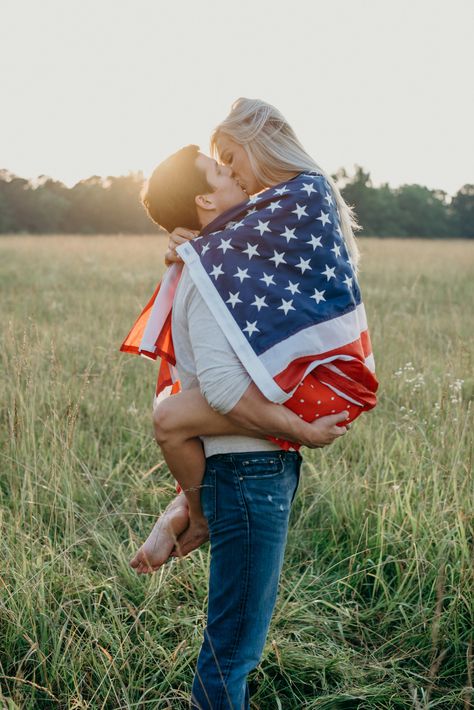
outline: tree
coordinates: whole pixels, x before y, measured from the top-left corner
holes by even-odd
[[[450,207],[453,233],[458,235],[473,238],[474,236],[474,184],[465,184],[456,194],[453,199]]]

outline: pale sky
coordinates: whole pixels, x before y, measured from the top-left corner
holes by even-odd
[[[93,174],[117,175],[141,169],[148,175],[159,161],[185,144],[196,143],[206,152],[211,129],[226,115],[236,97],[261,98],[279,107],[309,152],[322,167],[331,173],[343,166],[351,172],[357,163],[369,170],[376,185],[387,180],[392,186],[415,182],[454,193],[465,183],[474,183],[474,41],[474,0],[238,0],[0,0],[0,92],[1,99],[0,166],[28,178],[44,173],[69,184]]]

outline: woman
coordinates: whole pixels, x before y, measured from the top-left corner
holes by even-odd
[[[344,239],[355,272],[359,261],[359,251],[352,231],[358,228],[351,209],[347,206],[330,176],[324,173],[302,147],[292,129],[277,109],[263,101],[240,98],[235,102],[229,115],[215,130],[211,139],[211,149],[221,162],[230,167],[243,189],[251,195],[293,178],[303,171],[315,171],[323,175],[330,185],[337,204]],[[190,488],[199,487],[204,473],[205,462],[200,441],[194,437],[197,429],[203,435],[241,434],[209,408],[199,391],[188,392],[179,398],[169,400],[156,410],[155,426],[161,445],[173,430],[176,455],[164,446],[163,452],[171,471],[178,466],[178,460],[183,462],[190,476],[188,483]],[[175,546],[175,539],[187,527],[188,519],[185,501],[181,498],[182,506],[177,505],[157,522],[147,540],[134,557],[131,563],[138,573],[154,572],[168,557]],[[318,389],[307,394],[328,405],[321,410],[321,415],[333,413],[336,404],[342,412],[348,404],[342,399],[330,399],[334,393],[326,389],[312,375],[304,386]],[[165,260],[166,264],[182,261],[176,250],[177,246],[195,237],[198,232],[184,228],[178,228],[171,234]],[[181,552],[187,554],[195,545],[199,537],[191,530],[180,539]],[[347,423],[353,421],[363,409],[353,406]],[[275,438],[284,450],[290,447]],[[195,517],[199,518],[199,500]],[[201,529],[205,529],[205,523],[201,520]],[[292,407],[292,399],[286,405]],[[321,443],[329,443],[326,437]]]

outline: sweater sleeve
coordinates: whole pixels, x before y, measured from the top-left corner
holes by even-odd
[[[196,366],[196,373],[202,394],[212,408],[223,415],[232,410],[248,388],[252,381],[208,307],[194,284],[191,284],[186,301],[186,311],[188,330]]]

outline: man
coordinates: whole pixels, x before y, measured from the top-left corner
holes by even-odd
[[[199,495],[210,528],[211,556],[208,619],[193,686],[193,707],[209,709],[250,707],[246,677],[260,660],[275,602],[286,540],[291,505],[297,488],[302,458],[296,451],[282,451],[278,445],[261,437],[279,432],[290,439],[316,446],[330,441],[346,432],[336,423],[345,420],[345,413],[319,419],[316,425],[310,425],[285,408],[266,400],[255,386],[189,275],[185,266],[174,298],[172,328],[177,367],[183,391],[198,387],[212,408],[255,436],[201,436],[207,461],[201,491],[188,491],[190,497]],[[178,225],[194,230],[204,228],[247,197],[228,169],[198,151],[197,146],[190,146],[175,154],[156,169],[147,186],[143,201],[152,219],[170,232]],[[158,441],[165,447],[173,425],[163,413],[155,423]],[[184,555],[203,541],[186,531],[179,539]]]

